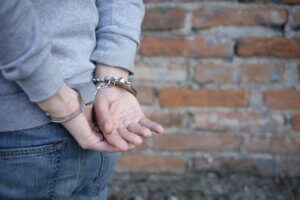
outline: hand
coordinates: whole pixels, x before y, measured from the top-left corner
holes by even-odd
[[[132,94],[125,90],[117,87],[111,87],[113,88],[108,88],[98,91],[94,104],[94,108],[98,124],[108,142],[123,151],[125,151],[131,148],[130,144],[138,145],[142,143],[143,141],[141,137],[151,137],[152,135],[151,131],[158,133],[162,133],[164,128],[160,125],[146,118],[136,98]]]
[[[143,143],[142,137],[149,137],[152,135],[151,130],[159,133],[163,133],[163,127],[156,123],[151,121],[145,117],[137,100],[132,94],[125,90],[117,87],[111,87],[113,88],[108,88],[98,91],[94,104],[94,110],[97,120],[98,125],[107,141],[114,146],[123,151],[125,151],[132,148],[132,144],[137,145]],[[122,77],[127,80],[129,72],[121,68],[113,67],[98,63],[96,68],[95,75],[96,78],[103,78],[106,76],[113,76]]]
[[[71,120],[63,123],[62,124],[70,133],[75,139],[78,143],[83,149],[87,149],[106,152],[115,152],[120,150],[114,147],[103,140],[103,137],[98,128],[92,122],[92,105],[85,107],[84,113],[80,114]],[[57,92],[57,93],[48,99],[37,103],[40,108],[48,113],[53,116],[60,117],[69,115],[78,109],[79,105],[78,96],[77,92],[65,85]]]

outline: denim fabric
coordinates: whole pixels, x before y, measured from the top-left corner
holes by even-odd
[[[107,197],[107,184],[113,172],[114,167],[118,157],[118,153],[108,153],[85,150],[81,149],[77,143],[71,136],[66,129],[59,124],[50,123],[36,128],[19,131],[7,132],[0,132],[0,199],[11,200],[44,200],[49,199],[54,200],[105,200]]]

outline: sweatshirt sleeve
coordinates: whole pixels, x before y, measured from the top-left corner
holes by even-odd
[[[98,10],[99,14],[99,22],[98,27],[96,31],[97,42],[96,47],[93,53],[92,52],[91,60],[98,63],[102,63],[111,66],[123,68],[128,70],[132,75],[134,71],[134,61],[136,50],[139,45],[140,40],[141,26],[145,11],[143,0],[96,0]]]
[[[9,80],[14,81],[20,86],[29,97],[32,102],[36,102],[44,100],[55,94],[63,85],[63,77],[57,65],[51,57],[51,45],[49,40],[43,33],[39,24],[38,18],[30,1],[10,0],[8,1],[0,0],[0,63],[0,70],[4,77]]]

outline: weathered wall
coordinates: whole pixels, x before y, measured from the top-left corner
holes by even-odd
[[[145,0],[147,10],[143,26],[143,36],[136,62],[136,70],[133,84],[138,88],[140,101],[146,113],[153,119],[164,125],[167,134],[149,139],[135,151],[125,153],[119,158],[117,172],[169,172],[184,173],[211,170],[221,172],[243,172],[267,175],[277,175],[281,173],[294,177],[300,175],[300,34],[300,0],[294,0],[170,0]]]

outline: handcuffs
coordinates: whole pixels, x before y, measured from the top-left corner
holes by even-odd
[[[116,86],[126,90],[131,93],[135,96],[137,95],[137,91],[133,88],[131,82],[127,81],[121,77],[117,77],[105,76],[104,79],[93,79],[93,82],[89,82],[74,84],[68,84],[68,86],[78,92],[79,96],[80,105],[78,109],[74,112],[67,116],[62,117],[58,117],[52,116],[48,113],[46,113],[46,115],[51,122],[58,123],[63,123],[68,121],[74,118],[84,111],[85,104],[86,105],[88,105],[93,103],[95,99],[96,95],[99,89],[100,90]]]

